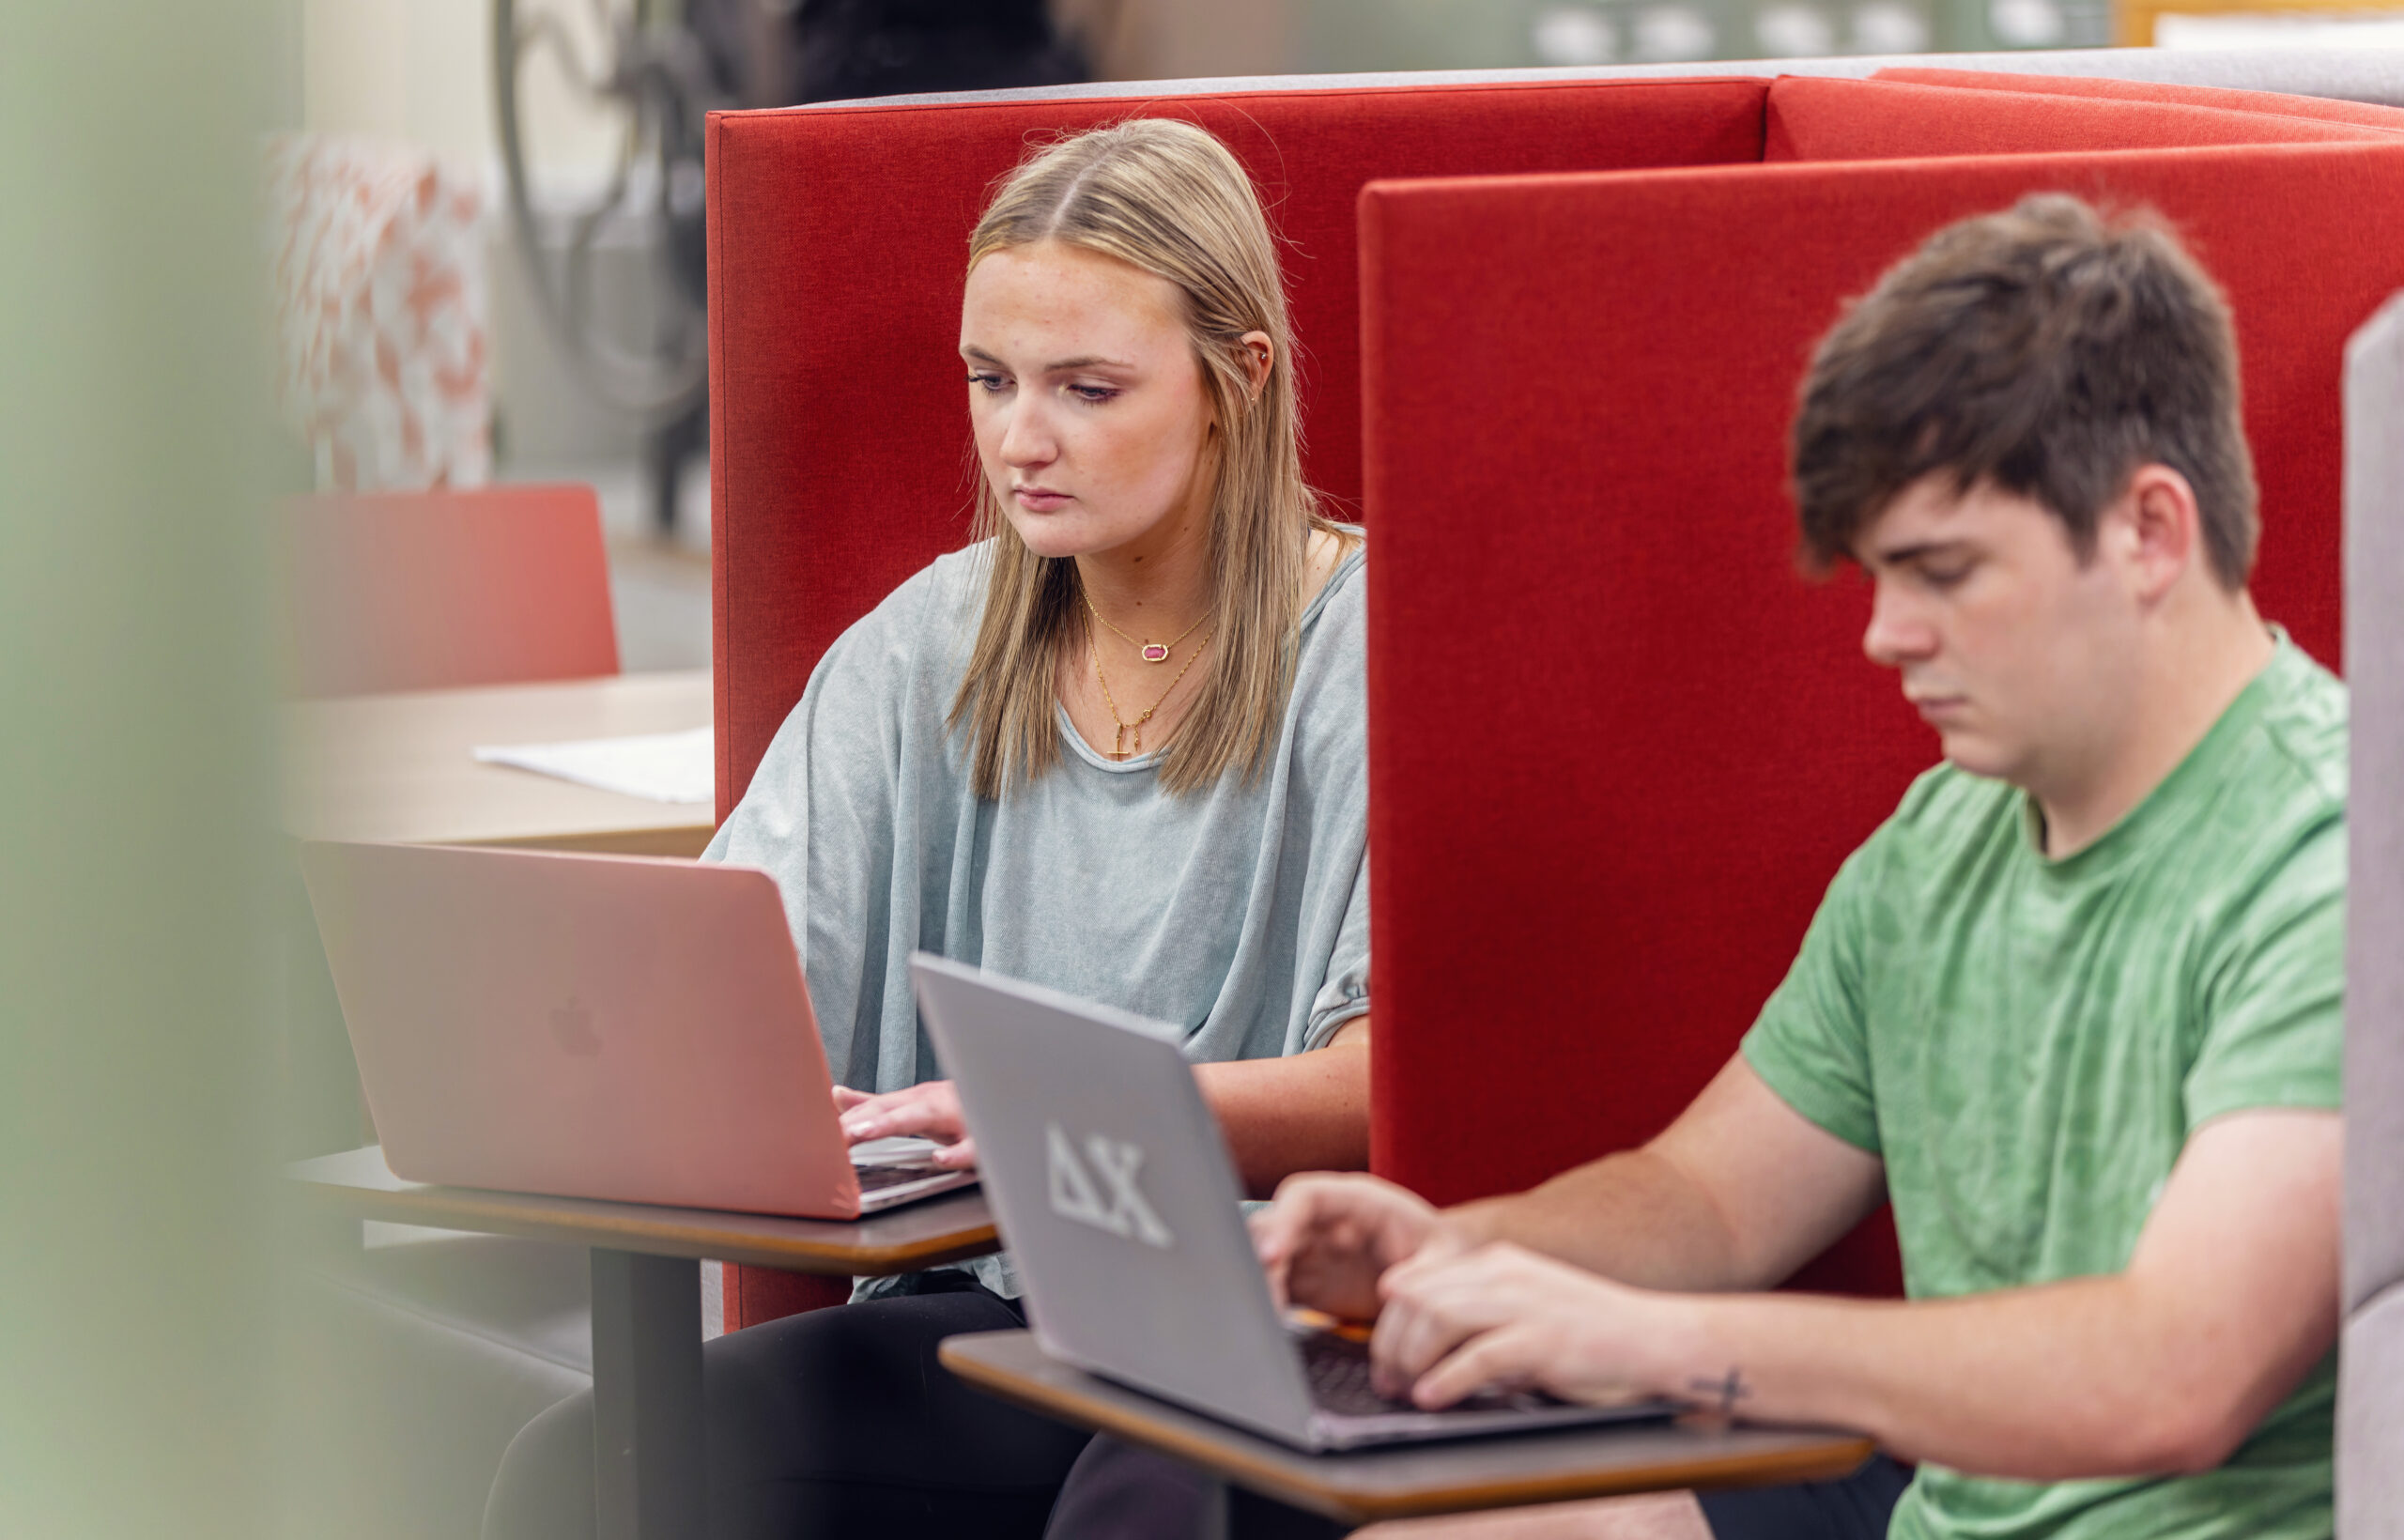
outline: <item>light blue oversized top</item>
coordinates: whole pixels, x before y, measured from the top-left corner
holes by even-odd
[[[778,882],[834,1078],[853,1087],[885,1093],[942,1076],[917,1018],[906,962],[921,949],[1180,1025],[1188,1059],[1204,1062],[1284,1055],[1319,1047],[1368,1007],[1364,546],[1357,538],[1302,617],[1294,682],[1273,753],[1249,784],[1240,771],[1184,797],[1162,790],[1157,753],[1114,762],[1090,747],[1060,711],[1061,756],[1053,770],[991,802],[972,792],[965,738],[946,726],[981,615],[987,572],[982,546],[943,556],[906,581],[830,647],[703,859],[760,866]],[[989,1257],[974,1270],[991,1286],[1016,1293],[1009,1270]]]

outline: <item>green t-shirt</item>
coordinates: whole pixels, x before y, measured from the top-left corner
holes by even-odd
[[[2273,658],[2171,775],[2102,839],[2061,861],[2042,855],[2033,805],[2016,789],[1943,765],[1919,778],[1893,816],[1849,858],[1831,886],[1792,968],[1743,1043],[1745,1058],[1780,1097],[1823,1129],[1883,1159],[1911,1298],[1952,1297],[2121,1270],[2188,1136],[2209,1119],[2245,1108],[2340,1106],[2347,709],[2345,686],[2281,635]],[[2331,1535],[2334,1353],[2215,1471],[2181,1478],[2040,1484],[1976,1478],[1927,1464],[1895,1510],[1891,1536],[2142,1540]]]

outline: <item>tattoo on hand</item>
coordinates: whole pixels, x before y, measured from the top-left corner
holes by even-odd
[[[1687,1389],[1699,1398],[1717,1402],[1717,1409],[1722,1415],[1733,1414],[1737,1402],[1752,1394],[1752,1389],[1743,1378],[1739,1368],[1732,1365],[1723,1378],[1696,1378],[1689,1379]]]

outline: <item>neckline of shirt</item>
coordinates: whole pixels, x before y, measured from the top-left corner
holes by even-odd
[[[2273,676],[2292,667],[2301,654],[2282,625],[2271,624],[2274,653],[2175,767],[2133,808],[2093,841],[2069,855],[2054,859],[2043,853],[2042,818],[2033,798],[2025,792],[2016,793],[2021,808],[2021,845],[2048,881],[2070,882],[2110,869],[2150,846],[2157,830],[2176,816],[2183,787],[2215,774],[2233,744],[2263,717]]]
[[[1335,527],[1351,538],[1352,545],[1306,607],[1298,624],[1298,638],[1306,638],[1324,608],[1362,564],[1365,555],[1365,531],[1358,525],[1339,524]],[[1166,749],[1157,749],[1122,761],[1113,761],[1093,748],[1077,730],[1065,705],[1056,700],[1056,718],[1066,743],[1086,764],[1109,773],[1129,773],[1156,770]]]

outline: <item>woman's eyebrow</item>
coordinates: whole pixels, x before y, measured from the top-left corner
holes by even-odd
[[[1044,366],[1043,373],[1062,373],[1089,368],[1132,370],[1136,366],[1129,362],[1098,355],[1081,355],[1050,362]],[[1000,360],[980,347],[971,344],[963,344],[960,349],[963,357],[999,367],[1006,367]]]

